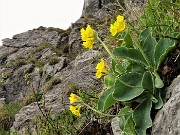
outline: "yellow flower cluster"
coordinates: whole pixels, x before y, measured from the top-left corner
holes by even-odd
[[[72,93],[71,93],[69,98],[70,102],[70,104],[77,102],[78,102],[78,96],[76,94]]]
[[[78,105],[75,106],[71,105],[70,108],[70,110],[74,115],[79,116],[80,116],[80,106]],[[76,102],[78,102],[78,98],[79,98],[76,94],[72,93],[71,93],[69,98],[70,102],[70,104],[72,104]]]
[[[95,33],[93,29],[92,29],[90,25],[87,25],[86,31],[83,27],[81,30],[81,38],[84,42],[83,41],[83,46],[86,48],[92,49],[94,42],[94,33]]]
[[[105,76],[106,70],[105,65],[107,64],[105,62],[102,58],[101,61],[97,64],[96,69],[96,77],[99,78],[101,78],[104,74]]]
[[[124,30],[125,28],[124,16],[122,16],[118,15],[117,18],[117,19],[113,25],[112,23],[110,27],[110,31],[112,35],[113,36],[114,36],[118,33]]]
[[[79,105],[75,106],[72,106],[71,104],[70,109],[70,110],[74,115],[79,116],[80,116],[80,106]]]

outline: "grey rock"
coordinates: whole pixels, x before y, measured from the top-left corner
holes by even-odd
[[[5,104],[5,98],[0,98],[0,110]]]
[[[22,57],[22,55],[25,59],[26,58],[29,56],[29,52],[33,50],[35,48],[31,47],[26,47],[28,48],[20,48],[15,52],[11,54],[7,57],[7,63],[14,59],[18,57]]]
[[[35,58],[38,59],[38,58],[46,60],[47,59],[51,57],[54,53],[55,52],[52,52],[49,48],[45,48],[47,49],[44,49],[41,51],[35,54]]]
[[[100,84],[95,77],[95,65],[91,63],[92,60],[99,55],[98,51],[91,50],[86,52],[85,52],[80,55],[77,56],[75,60],[71,62],[68,66],[63,68],[62,62],[67,58],[61,57],[62,61],[57,64],[58,66],[50,67],[49,68],[47,64],[45,67],[46,74],[47,73],[57,77],[61,78],[62,82],[56,85],[49,91],[45,94],[45,108],[41,108],[44,109],[52,108],[52,114],[57,114],[61,112],[65,107],[68,107],[69,101],[68,102],[68,97],[66,92],[65,89],[69,83],[73,83],[77,85],[84,90],[94,89],[98,90],[97,87]],[[20,135],[25,133],[25,129],[29,129],[31,133],[34,133],[33,122],[34,119],[37,114],[41,114],[39,109],[37,105],[37,103],[31,103],[30,105],[23,107],[20,111],[15,117],[15,121],[12,126],[11,130],[15,130],[19,131]],[[62,102],[62,97],[64,100],[64,102]],[[56,73],[54,70],[57,69]]]
[[[95,13],[105,5],[107,5],[109,3],[113,3],[117,0],[84,0],[83,15],[91,13],[89,14],[91,14]]]
[[[83,14],[92,13],[94,13],[98,11],[101,7],[101,0],[84,0]]]
[[[79,29],[75,27],[71,32],[69,36],[69,40],[68,44],[69,48],[69,54],[70,52],[73,57],[73,55],[77,56],[82,48],[82,42],[80,38],[81,38]]]
[[[43,42],[47,42],[55,46],[57,46],[61,37],[57,31],[50,30],[47,28],[43,28],[45,29],[38,29],[30,30],[26,32],[20,34],[14,35],[12,39],[8,39],[8,38],[2,40],[3,42],[3,46],[12,47],[22,47],[20,48],[27,47],[35,47],[39,45],[39,44]]]
[[[180,76],[178,76],[167,89],[167,96],[169,99],[165,104],[161,110],[159,110],[155,117],[153,124],[152,131],[152,135],[179,135],[180,133]],[[171,96],[168,95],[171,93]]]
[[[7,63],[8,56],[13,53],[13,52],[17,50],[18,49],[4,46],[0,46],[0,65],[3,65]]]
[[[27,83],[24,77],[25,75],[25,71],[30,70],[28,69],[32,68],[32,67],[31,63],[30,65],[25,65],[20,68],[13,73],[12,77],[8,78],[9,79],[5,82],[4,87],[5,91],[6,89],[6,93],[5,97],[7,102],[15,102],[23,99],[23,97],[27,95],[27,93],[31,92],[30,91],[30,88],[28,87],[26,83]]]
[[[122,132],[119,126],[120,121],[119,117],[114,117],[111,121],[111,125],[113,133],[113,135],[121,135]]]
[[[48,80],[53,77],[56,73],[60,72],[62,69],[66,67],[67,63],[67,58],[65,57],[59,57],[59,62],[54,65],[49,65],[48,63],[44,66],[43,71],[42,77],[41,80],[40,85],[43,86],[47,81]]]
[[[88,62],[97,56],[98,56],[99,52],[100,51],[92,50],[90,51],[85,52],[82,54],[77,56],[74,62],[74,65],[76,69],[77,70],[83,69],[81,68],[84,67],[84,66],[89,64],[86,62]]]
[[[63,69],[61,73],[60,74],[62,82],[64,85],[64,87],[71,83],[77,84],[79,87],[85,90],[91,89],[95,89],[98,90],[100,88],[101,84],[95,76],[95,66],[93,62],[93,59],[99,55],[99,52],[94,50],[89,50],[91,51],[84,52],[84,53],[77,56],[75,60],[70,63],[67,67],[68,68]]]

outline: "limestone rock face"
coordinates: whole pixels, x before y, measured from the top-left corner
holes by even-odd
[[[67,37],[69,31],[67,29],[67,31],[59,29],[51,28],[39,27],[39,28],[25,32],[20,34],[14,35],[12,39],[4,39],[3,42],[3,46],[1,46],[0,51],[0,75],[1,73],[0,79],[2,83],[1,82],[0,93],[0,98],[4,98],[6,99],[6,103],[13,102],[22,101],[25,96],[32,92],[27,84],[27,80],[25,80],[25,76],[27,73],[30,78],[31,75],[31,79],[30,80],[32,84],[36,84],[36,87],[38,82],[37,80],[41,80],[41,76],[37,70],[43,70],[45,64],[48,63],[52,56],[56,56],[57,61],[61,63],[59,65],[55,65],[54,72],[58,72],[56,71],[61,69],[58,68],[62,68],[63,62],[65,58],[65,57],[59,55],[63,55],[61,54],[57,54],[56,47],[60,50],[64,51],[65,45],[67,46],[68,41],[68,37],[66,40],[63,45],[59,43],[63,38]],[[38,79],[34,80],[32,80],[36,78]]]
[[[31,47],[36,46],[39,44],[37,43],[43,42],[47,42],[51,43],[51,44],[56,46],[61,38],[62,38],[57,31],[54,31],[50,29],[46,29],[43,27],[38,28],[40,29],[30,30],[28,31],[20,34],[14,35],[12,39],[7,39],[9,38],[3,39],[3,46],[12,47]]]
[[[26,82],[24,78],[24,71],[28,70],[30,69],[32,65],[30,64],[26,65],[24,65],[20,68],[16,70],[13,74],[11,78],[7,79],[7,80],[4,85],[4,89],[6,90],[6,96],[5,94],[6,100],[6,102],[14,102],[18,101],[24,97],[22,96],[25,96],[30,90],[26,84]]]
[[[167,97],[168,101],[166,102],[161,110],[159,110],[154,120],[152,130],[152,135],[179,135],[180,133],[180,76],[178,76],[167,89]]]
[[[46,100],[45,107],[48,108],[52,108],[51,112],[53,113],[51,114],[57,114],[62,111],[64,107],[68,107],[67,93],[72,92],[70,91],[66,91],[69,84],[75,84],[77,87],[85,90],[94,89],[98,90],[98,86],[100,88],[101,83],[97,80],[94,74],[95,74],[95,65],[90,63],[91,60],[99,55],[99,51],[88,51],[81,54],[83,55],[78,55],[75,60],[74,60],[65,68],[60,71],[55,73],[51,72],[52,70],[50,69],[54,69],[53,67],[47,68],[47,66],[45,72],[61,79],[61,82],[53,87],[52,89],[45,94],[45,102]],[[29,129],[31,133],[35,132],[33,126],[33,120],[37,114],[41,114],[41,113],[38,106],[36,102],[34,102],[22,108],[19,113],[15,116],[15,120],[11,129],[11,130],[15,130],[14,129],[19,131],[19,133],[24,134],[27,128],[28,129]],[[62,102],[62,97],[64,100],[64,102]],[[44,85],[46,85],[45,82]]]

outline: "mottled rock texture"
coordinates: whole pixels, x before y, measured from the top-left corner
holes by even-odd
[[[166,96],[167,102],[166,102],[161,110],[159,110],[155,117],[153,124],[152,131],[152,135],[179,135],[180,133],[180,76],[178,76],[167,89],[167,93]]]
[[[72,61],[67,67],[62,69],[61,71],[54,73],[55,68],[57,67],[51,67],[47,68],[43,71],[47,73],[47,75],[51,75],[54,77],[60,78],[61,82],[56,85],[50,90],[45,94],[45,102],[46,100],[44,111],[45,107],[47,109],[51,107],[52,108],[51,112],[53,113],[51,114],[57,114],[63,110],[64,108],[68,106],[67,93],[71,92],[70,91],[66,91],[67,86],[73,83],[74,84],[79,88],[86,90],[89,90],[94,89],[98,90],[98,85],[100,88],[100,84],[94,75],[95,71],[95,66],[89,62],[100,54],[99,53],[98,51],[89,51],[82,54],[83,55],[78,55],[75,60]],[[13,124],[12,131],[13,129],[18,130],[22,134],[24,134],[26,129],[30,129],[30,132],[33,132],[33,120],[37,114],[41,114],[41,113],[37,104],[37,103],[34,102],[22,108],[19,113],[15,116],[15,120]],[[42,83],[47,87],[47,85],[45,82]],[[62,98],[64,98],[64,102],[62,102]]]

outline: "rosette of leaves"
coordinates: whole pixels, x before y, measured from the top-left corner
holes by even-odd
[[[104,82],[108,89],[101,96],[98,103],[98,108],[101,112],[106,110],[118,101],[124,102],[124,108],[120,109],[119,115],[120,121],[120,126],[123,135],[146,135],[146,130],[152,126],[152,122],[151,115],[152,105],[156,109],[160,109],[163,104],[161,97],[161,92],[164,85],[158,73],[158,70],[161,64],[166,57],[169,52],[176,46],[180,37],[180,33],[175,33],[168,35],[165,39],[165,37],[160,38],[158,41],[152,36],[150,27],[142,31],[139,37],[138,43],[134,43],[129,33],[123,33],[121,39],[123,38],[123,42],[119,48],[114,48],[113,54],[118,58],[124,59],[120,62],[112,61],[112,67],[109,73],[104,78]]]

